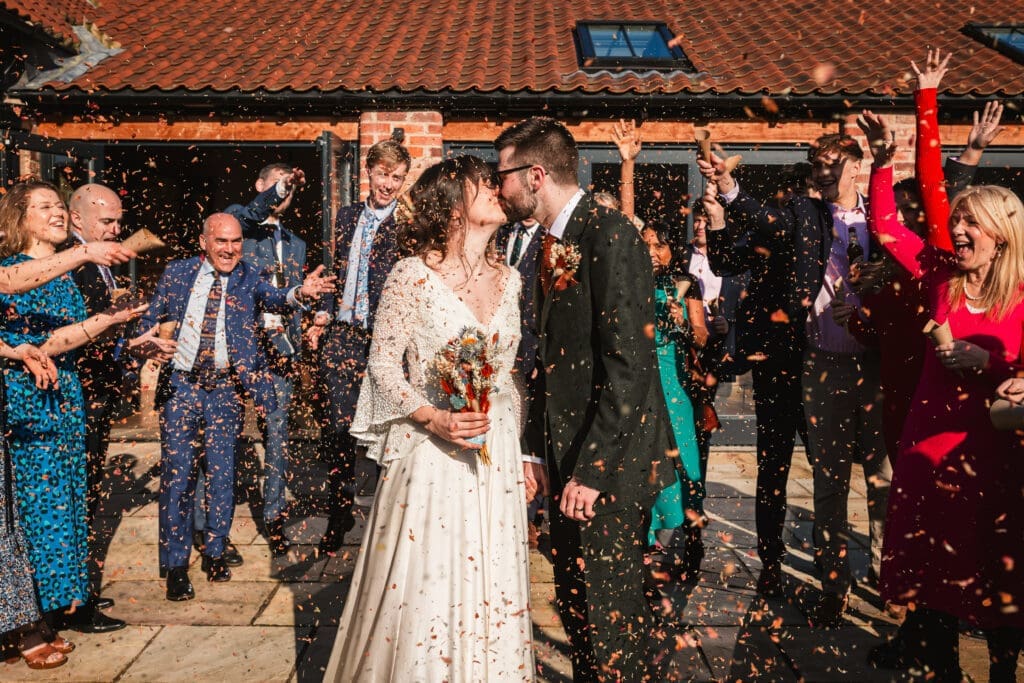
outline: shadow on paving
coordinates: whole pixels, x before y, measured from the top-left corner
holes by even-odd
[[[166,603],[157,573],[158,444],[113,443],[96,530],[95,555],[108,566],[104,590],[119,600],[111,614],[129,619],[129,629],[112,635],[80,636],[72,665],[92,680],[234,680],[219,667],[212,633],[223,632],[224,642],[248,642],[261,651],[244,655],[275,658],[289,674],[256,673],[254,680],[321,681],[333,645],[365,524],[365,513],[345,539],[346,545],[334,556],[322,556],[315,550],[327,524],[326,468],[311,442],[294,442],[287,533],[294,546],[285,558],[272,558],[261,533],[259,490],[249,485],[238,502],[232,536],[246,560],[228,584],[207,584],[195,561],[191,573],[198,597],[190,603]],[[651,595],[662,625],[661,658],[665,681],[856,681],[866,683],[894,680],[896,672],[872,670],[866,663],[867,651],[894,630],[895,624],[881,613],[877,592],[863,584],[868,565],[866,500],[855,491],[851,496],[851,563],[857,583],[842,628],[830,631],[810,629],[802,610],[817,601],[819,585],[813,564],[811,499],[807,466],[795,455],[786,525],[785,596],[765,601],[754,590],[760,569],[754,529],[754,454],[715,450],[709,470],[707,510],[712,522],[704,534],[706,553],[698,585],[664,584]],[[546,557],[531,552],[531,593],[538,681],[565,683],[571,680],[567,643],[553,604],[553,581]],[[987,677],[985,642],[969,632],[961,637],[961,665],[979,681]],[[23,667],[0,667],[0,680],[59,681],[60,676],[28,671]],[[169,654],[179,638],[192,638],[196,646],[188,666],[180,666]],[[109,648],[130,648],[117,663],[112,663]],[[225,646],[222,658],[237,662],[237,646]],[[700,642],[697,648],[688,645],[690,636]],[[254,482],[250,463],[245,479]]]

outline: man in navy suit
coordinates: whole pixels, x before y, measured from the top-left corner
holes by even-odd
[[[229,214],[214,214],[205,221],[200,239],[203,256],[171,262],[162,276],[143,322],[144,330],[158,323],[174,323],[177,344],[173,360],[163,368],[158,384],[156,406],[161,408],[160,567],[167,572],[167,599],[178,601],[195,597],[187,572],[191,547],[189,531],[193,514],[197,458],[205,451],[208,478],[206,490],[208,518],[202,566],[210,581],[227,581],[232,576],[223,558],[225,540],[233,520],[234,451],[242,426],[244,398],[252,398],[259,411],[270,414],[277,405],[265,355],[258,344],[256,330],[264,311],[290,312],[290,306],[301,306],[300,299],[314,298],[333,287],[333,278],[320,278],[321,267],[308,276],[302,286],[288,290],[276,288],[262,279],[257,269],[241,260],[243,238],[240,223]]]
[[[410,153],[396,140],[390,139],[373,145],[365,158],[370,192],[365,202],[341,208],[337,216],[335,230],[336,248],[333,264],[341,292],[339,297],[326,296],[323,310],[317,313],[311,331],[311,346],[315,349],[324,335],[320,366],[320,380],[324,398],[320,445],[321,453],[333,463],[328,490],[332,506],[327,530],[319,546],[320,553],[335,552],[341,547],[345,533],[352,528],[357,444],[349,432],[367,362],[375,312],[383,286],[398,257],[394,212],[399,194],[411,165]]]
[[[260,346],[269,361],[269,370],[273,382],[277,408],[259,419],[264,448],[264,474],[262,514],[269,546],[274,556],[283,556],[290,546],[284,532],[285,512],[285,491],[289,444],[288,417],[297,362],[301,352],[301,312],[295,308],[289,315],[264,313],[257,327]],[[233,204],[224,211],[238,219],[243,231],[243,260],[257,268],[264,279],[277,288],[289,289],[302,284],[306,263],[306,242],[283,226],[283,217],[290,206],[295,192],[304,184],[304,172],[283,163],[272,163],[262,168],[254,185],[258,195],[247,205]],[[196,527],[198,532],[203,532],[205,519],[197,506]]]

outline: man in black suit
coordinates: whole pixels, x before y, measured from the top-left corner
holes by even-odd
[[[528,479],[549,480],[554,493],[551,528],[557,601],[561,619],[570,639],[574,680],[642,680],[647,672],[653,614],[643,593],[643,559],[650,505],[674,475],[666,454],[674,448],[659,377],[653,341],[653,277],[648,253],[635,229],[622,214],[600,207],[578,186],[578,149],[566,127],[550,118],[531,118],[506,130],[497,139],[499,185],[506,212],[513,222],[531,216],[546,226],[537,288],[540,372],[527,427],[532,455],[545,458],[548,469],[527,462]]]
[[[849,271],[848,246],[856,238],[867,258],[870,250],[866,206],[855,185],[863,153],[857,141],[846,135],[832,134],[819,137],[810,148],[811,184],[820,197],[812,197],[792,192],[763,206],[740,189],[716,156],[698,165],[728,207],[728,222],[717,217],[708,238],[714,272],[732,271],[744,260],[753,276],[740,318],[740,352],[754,358],[754,392],[758,426],[758,468],[757,517],[759,552],[763,566],[757,589],[768,596],[781,593],[782,527],[785,515],[785,491],[796,428],[803,427],[814,476],[814,497],[816,561],[821,571],[822,597],[807,615],[815,626],[832,627],[840,624],[852,582],[849,560],[847,508],[852,461],[862,461],[867,485],[872,571],[878,571],[891,471],[882,434],[878,354],[865,349],[829,312]]]
[[[411,165],[410,154],[397,140],[389,139],[371,146],[366,159],[369,193],[366,201],[343,208],[338,213],[335,229],[336,248],[333,263],[340,294],[325,297],[322,310],[317,313],[310,331],[310,345],[313,350],[321,345],[320,384],[323,391],[320,452],[333,464],[327,489],[332,506],[327,530],[319,545],[320,553],[332,553],[340,549],[346,532],[354,526],[355,463],[360,449],[349,431],[367,362],[376,308],[385,282],[398,257],[397,227],[394,215],[398,197]]]
[[[126,372],[122,360],[130,362],[126,355],[121,359],[123,339],[117,336],[102,336],[82,348],[78,357],[77,368],[82,387],[86,416],[86,446],[87,504],[90,517],[94,514],[98,505],[109,441],[112,413],[123,392],[127,390]],[[123,216],[122,202],[116,192],[101,184],[87,184],[77,188],[69,200],[72,245],[115,241],[120,234]],[[73,271],[73,278],[85,302],[87,315],[92,316],[111,307],[113,291],[118,287],[108,266],[87,263]],[[68,627],[85,632],[106,632],[124,628],[126,622],[107,616],[97,610],[113,607],[113,600],[99,596],[100,569],[96,566],[91,573],[95,575],[93,596],[88,605],[69,619]]]

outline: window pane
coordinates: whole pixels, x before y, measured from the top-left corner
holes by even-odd
[[[626,28],[630,42],[639,53],[639,56],[650,58],[671,58],[672,54],[661,34],[654,25],[631,25]]]
[[[594,47],[596,57],[635,57],[636,55],[629,44],[625,33],[621,30],[621,26],[609,25],[592,25],[588,28]]]

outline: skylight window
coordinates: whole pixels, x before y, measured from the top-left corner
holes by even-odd
[[[1019,63],[1024,63],[1024,25],[1018,24],[996,25],[974,24],[965,25],[964,32],[984,44],[995,49]]]
[[[575,33],[581,65],[585,68],[636,67],[693,71],[693,66],[679,47],[672,44],[673,36],[666,24],[659,22],[630,23],[624,22],[578,22]]]

